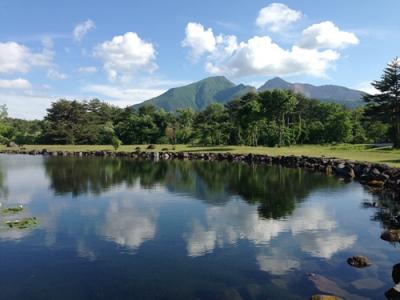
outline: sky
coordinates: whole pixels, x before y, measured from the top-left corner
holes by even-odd
[[[167,1],[155,0],[138,1],[120,0],[109,1],[77,0],[0,0],[0,104],[7,104],[9,116],[28,119],[42,118],[50,104],[60,98],[72,100],[88,100],[96,98],[121,107],[138,103],[158,95],[170,88],[180,86],[211,76],[223,75],[235,83],[249,84],[258,87],[267,80],[277,76],[291,82],[304,82],[317,85],[335,84],[372,92],[371,81],[379,78],[386,64],[400,54],[400,21],[398,17],[400,9],[400,0],[339,0],[331,1],[309,0],[274,1],[244,0],[171,0]]]

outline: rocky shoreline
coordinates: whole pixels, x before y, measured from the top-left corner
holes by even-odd
[[[347,180],[356,180],[377,192],[382,192],[394,198],[398,198],[400,194],[400,168],[396,168],[383,164],[379,164],[324,157],[294,156],[272,156],[261,154],[249,154],[213,153],[177,152],[164,151],[160,152],[152,151],[119,152],[109,151],[48,151],[44,149],[40,151],[34,150],[29,151],[25,150],[10,150],[0,151],[0,153],[7,154],[17,154],[34,155],[55,156],[96,157],[114,157],[155,160],[172,160],[176,159],[185,160],[228,161],[233,162],[244,162],[257,164],[276,165],[293,168],[301,168],[311,171],[334,175]]]

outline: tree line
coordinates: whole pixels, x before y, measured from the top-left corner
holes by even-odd
[[[275,90],[258,93],[249,93],[224,105],[212,104],[203,111],[197,112],[190,109],[179,109],[175,112],[167,112],[152,106],[143,106],[136,110],[129,107],[123,109],[106,103],[97,99],[81,102],[61,99],[51,104],[44,119],[32,121],[8,118],[5,106],[0,107],[0,143],[14,142],[20,145],[29,144],[112,144],[117,146],[121,144],[172,144],[278,146],[302,144],[349,143],[383,143],[393,141],[395,147],[400,147],[400,63],[396,58],[386,68],[380,80],[372,82],[380,93],[373,95],[365,95],[366,105],[355,109],[349,109],[342,105],[310,99],[303,95],[284,90]]]

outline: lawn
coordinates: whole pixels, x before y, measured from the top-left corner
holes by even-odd
[[[400,150],[394,150],[389,147],[382,147],[376,148],[366,145],[357,145],[341,144],[339,145],[299,145],[287,147],[260,147],[238,146],[219,146],[207,147],[184,145],[176,145],[175,151],[200,152],[220,152],[266,154],[274,156],[281,155],[297,155],[334,157],[338,158],[362,161],[366,161],[380,163],[385,163],[389,165],[400,167]],[[106,145],[28,145],[24,146],[27,150],[41,150],[45,148],[49,151],[85,151],[108,150],[113,150],[112,146]],[[123,145],[117,151],[134,151],[137,146],[141,147],[142,150],[146,150],[147,145]],[[156,149],[150,151],[160,151],[164,148],[168,148],[172,152],[172,145],[156,145]],[[0,146],[0,150],[11,149],[4,146]]]

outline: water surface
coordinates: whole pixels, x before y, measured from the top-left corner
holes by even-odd
[[[262,299],[306,299],[319,291],[309,277],[309,273],[316,273],[333,282],[354,299],[384,299],[383,293],[394,285],[391,278],[392,266],[399,262],[398,246],[382,241],[379,237],[393,215],[398,214],[398,206],[388,200],[376,198],[357,183],[346,183],[335,178],[300,170],[269,166],[252,166],[242,163],[186,161],[152,162],[117,159],[14,156],[0,155],[0,202],[5,206],[25,205],[25,211],[18,217],[35,216],[41,222],[37,228],[25,230],[0,229],[0,299]],[[346,258],[355,255],[367,255],[374,264],[366,269],[354,269],[347,265]],[[2,215],[1,222],[17,217]]]

